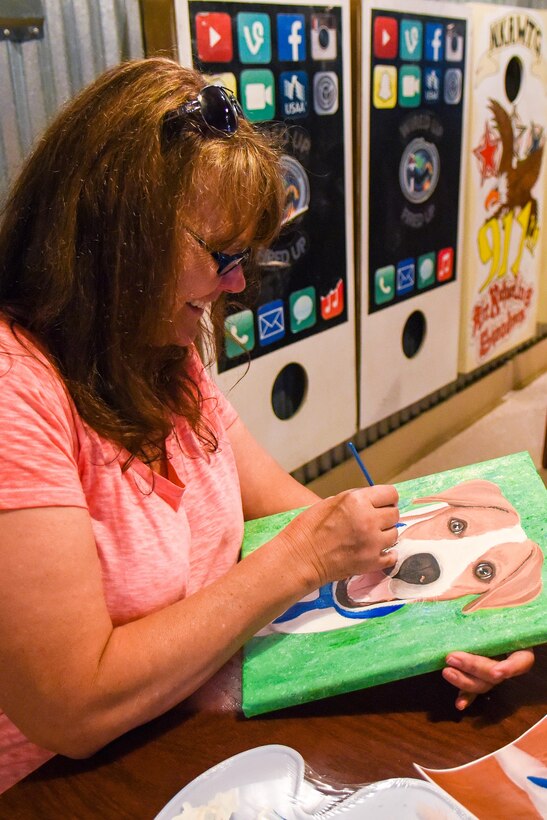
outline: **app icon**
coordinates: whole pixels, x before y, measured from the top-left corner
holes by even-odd
[[[411,292],[415,286],[415,260],[412,258],[408,258],[397,262],[397,273],[396,288],[398,296]]]
[[[442,73],[440,69],[428,67],[424,69],[423,84],[423,97],[425,102],[432,103],[438,102],[440,99],[440,94]]]
[[[335,72],[328,71],[326,72],[319,72],[314,75],[313,84],[313,103],[315,113],[319,115],[330,115],[335,114],[338,110],[339,102],[338,78]]]
[[[249,69],[242,71],[240,76],[241,94],[240,100],[246,117],[253,122],[273,119],[275,112],[274,74],[268,69]]]
[[[298,14],[277,14],[278,53],[279,61],[302,61],[306,59],[306,46],[304,20],[304,15]]]
[[[453,275],[453,247],[449,247],[439,251],[437,259],[437,281],[442,282],[450,280]]]
[[[252,311],[247,309],[233,314],[227,317],[224,321],[226,354],[228,358],[235,358],[244,354],[245,351],[249,351],[253,349],[255,345],[255,340],[253,316]]]
[[[392,59],[396,57],[398,52],[398,35],[397,20],[392,17],[379,16],[374,19],[373,49],[375,58]]]
[[[440,159],[436,145],[427,141],[421,137],[415,137],[403,150],[399,166],[399,181],[402,193],[411,203],[420,204],[428,200],[436,189],[440,172]]]
[[[195,16],[197,52],[199,59],[208,62],[231,62],[233,58],[232,29],[230,14],[220,12],[200,12]]]
[[[461,101],[462,95],[463,76],[462,71],[458,68],[448,68],[445,73],[444,82],[444,100],[447,104],[456,105]]]
[[[417,281],[418,289],[424,289],[435,283],[435,252],[431,252],[426,254],[419,256],[417,262]]]
[[[337,56],[337,35],[336,18],[330,14],[313,14],[311,17],[311,55],[313,60],[334,60]]]
[[[314,287],[310,286],[301,290],[296,291],[290,294],[289,298],[290,316],[290,325],[292,333],[298,333],[316,324],[316,296]]]
[[[328,292],[325,296],[320,295],[320,305],[321,315],[324,320],[330,320],[341,314],[344,308],[344,281],[340,278],[335,287]]]
[[[223,72],[213,75],[206,75],[210,83],[229,89],[237,98],[237,81],[235,75],[231,72]]]
[[[240,12],[237,17],[238,46],[241,63],[269,63],[271,59],[271,42],[270,19],[268,14]]]
[[[443,60],[444,52],[444,41],[443,36],[444,30],[444,26],[437,23],[426,23],[425,55],[427,61],[434,62],[439,62]]]
[[[375,108],[382,109],[390,109],[395,107],[397,100],[397,70],[395,66],[383,65],[375,65],[373,75],[373,104]]]
[[[413,65],[404,65],[400,68],[399,77],[399,103],[401,107],[416,107],[420,105],[421,99],[421,69]]]
[[[285,336],[285,324],[283,304],[283,300],[279,299],[267,303],[259,307],[257,313],[259,342],[261,346],[266,346],[275,342],[281,339]]]
[[[457,23],[449,23],[446,28],[445,56],[447,61],[452,62],[460,62],[463,60],[464,52],[464,33],[463,24]]]
[[[403,19],[401,22],[400,37],[400,57],[402,60],[419,61],[422,55],[423,41],[423,29],[421,21]]]
[[[374,273],[375,293],[374,300],[376,305],[380,305],[393,300],[395,293],[395,268],[392,264],[378,269]]]
[[[291,118],[304,117],[308,115],[309,102],[308,77],[306,72],[302,71],[295,71],[291,72],[281,72],[279,79],[279,103],[283,117]]]

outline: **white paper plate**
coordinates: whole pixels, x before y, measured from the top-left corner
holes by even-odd
[[[176,794],[160,812],[154,820],[171,820],[183,812],[183,804],[202,810],[218,801],[220,795],[225,795],[233,804],[233,813],[228,812],[229,820],[310,820],[318,811],[322,820],[330,818],[384,820],[472,820],[473,816],[454,800],[432,784],[418,779],[400,778],[380,781],[358,789],[350,796],[333,803],[333,794],[326,794],[304,777],[305,763],[301,755],[290,747],[278,745],[268,745],[249,750],[225,760],[202,774]],[[215,818],[222,816],[211,810],[210,817]]]

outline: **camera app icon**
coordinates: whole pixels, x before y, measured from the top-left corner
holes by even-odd
[[[317,60],[334,60],[337,56],[337,35],[336,20],[333,14],[315,14],[311,16],[311,51],[312,59]]]

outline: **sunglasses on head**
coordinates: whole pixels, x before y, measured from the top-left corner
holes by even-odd
[[[204,126],[215,134],[230,137],[237,132],[239,125],[239,118],[244,116],[243,111],[240,104],[232,92],[227,88],[215,85],[207,85],[200,92],[195,99],[188,101],[175,110],[167,113],[163,121],[165,126],[175,125],[182,120],[191,120],[199,126]]]
[[[216,273],[219,277],[225,276],[239,266],[244,264],[248,261],[251,252],[250,248],[246,248],[235,254],[228,254],[218,251],[213,250],[202,238],[187,227],[185,229],[200,246],[214,259],[218,266]]]

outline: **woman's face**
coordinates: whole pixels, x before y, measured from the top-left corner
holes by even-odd
[[[247,248],[253,236],[253,231],[248,229],[226,247],[220,247],[215,237],[215,217],[211,215],[200,219],[196,218],[194,223],[187,225],[189,232],[183,229],[182,248],[179,256],[178,285],[173,315],[168,324],[169,343],[188,345],[194,342],[199,329],[199,324],[205,311],[223,292],[238,293],[244,290],[246,283],[242,265],[238,265],[223,276],[217,276],[218,263],[195,237],[196,235],[211,248],[229,254],[235,254]]]

